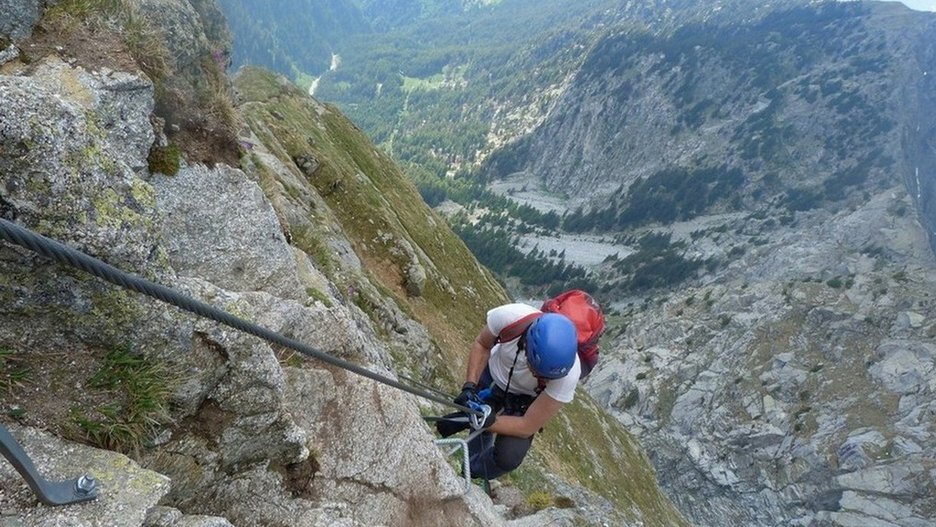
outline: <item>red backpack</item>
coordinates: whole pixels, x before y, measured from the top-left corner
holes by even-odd
[[[599,339],[605,328],[605,324],[603,314],[599,305],[589,294],[581,290],[573,289],[564,292],[553,298],[545,300],[538,313],[532,313],[505,327],[498,336],[498,341],[505,342],[515,339],[522,335],[530,325],[544,313],[559,313],[570,319],[576,326],[578,341],[578,353],[581,364],[581,372],[580,379],[584,379],[592,370],[599,360]]]

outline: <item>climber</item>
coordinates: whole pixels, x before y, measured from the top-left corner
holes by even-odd
[[[487,314],[487,322],[473,342],[468,361],[466,380],[454,402],[461,405],[488,404],[494,412],[478,427],[485,430],[469,440],[470,468],[473,477],[494,479],[517,468],[529,450],[534,436],[564,405],[572,400],[581,369],[577,351],[576,327],[567,317],[554,313],[545,313],[525,304],[513,303],[491,309]],[[458,413],[453,413],[437,422],[437,430],[445,437],[470,427]],[[524,319],[535,319],[520,335],[509,340],[498,338],[510,332],[508,327],[523,324]]]

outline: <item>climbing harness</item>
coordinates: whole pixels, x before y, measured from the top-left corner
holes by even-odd
[[[454,455],[461,449],[463,453],[464,473],[466,484],[466,492],[470,489],[472,478],[470,470],[470,458],[469,443],[487,430],[483,426],[492,411],[491,405],[469,400],[466,405],[480,411],[480,415],[474,414],[439,416],[425,416],[424,419],[429,422],[444,422],[460,424],[462,429],[470,427],[472,431],[464,440],[456,438],[446,438],[434,440],[437,445],[455,445],[446,455]],[[520,353],[525,352],[525,334],[521,334],[519,338],[518,347],[509,372],[506,387],[503,392],[504,402],[509,402],[509,388]],[[480,401],[487,401],[494,395],[496,386],[492,385],[478,392]],[[490,482],[487,474],[480,475],[483,480],[482,486],[489,495]],[[493,443],[484,447],[478,455],[482,454],[493,447]],[[513,336],[508,340],[512,340],[518,336]]]
[[[507,383],[504,391],[505,395],[509,393],[509,389],[510,385],[517,361],[521,352],[525,352],[525,335],[522,335],[518,344],[518,348],[509,371]]]

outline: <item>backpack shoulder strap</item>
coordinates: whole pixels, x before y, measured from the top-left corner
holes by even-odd
[[[543,314],[542,312],[536,312],[527,315],[503,328],[497,336],[496,342],[507,342],[515,339],[521,336],[531,324]]]

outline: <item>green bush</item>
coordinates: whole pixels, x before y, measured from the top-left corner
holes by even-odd
[[[536,511],[544,509],[551,506],[553,503],[553,496],[549,493],[545,491],[533,491],[527,498],[527,504]]]
[[[181,151],[179,147],[172,142],[165,147],[153,146],[150,151],[148,158],[148,165],[150,173],[160,173],[169,176],[173,176],[177,174],[180,168],[181,158]]]

